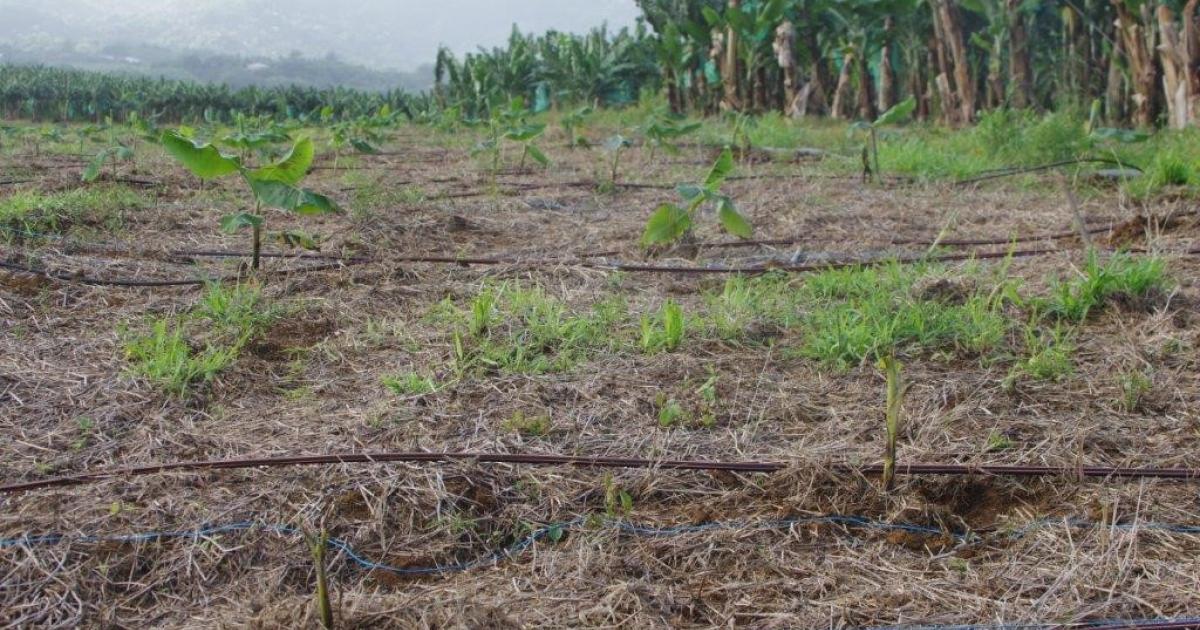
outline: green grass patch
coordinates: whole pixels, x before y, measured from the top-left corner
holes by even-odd
[[[1122,295],[1133,298],[1144,297],[1154,291],[1168,288],[1165,260],[1154,256],[1136,257],[1126,254],[1116,254],[1103,259],[1093,251],[1079,277],[1067,280],[1056,279],[1052,281],[1051,292],[1048,297],[1035,299],[1032,304],[1040,312],[1050,317],[1075,322],[1083,322],[1111,297]]]
[[[40,236],[62,234],[79,224],[107,231],[119,230],[123,225],[126,212],[148,206],[148,202],[142,195],[126,187],[101,185],[54,193],[42,193],[34,191],[19,191],[0,199],[0,240],[8,241],[34,239]]]
[[[995,348],[1003,339],[1008,327],[1000,299],[991,294],[982,294],[947,283],[949,296],[934,290],[920,290],[919,282],[936,282],[932,267],[921,265],[906,266],[893,263],[878,267],[829,271],[816,276],[802,287],[803,302],[810,305],[800,320],[805,336],[799,351],[804,356],[844,367],[877,360],[890,353],[915,354],[942,351],[959,355],[978,355]]]
[[[154,322],[149,333],[135,338],[126,345],[126,357],[135,373],[150,380],[171,395],[183,396],[193,384],[207,382],[235,361],[239,347],[208,344],[201,350],[194,350],[189,343],[183,324],[160,318]]]
[[[254,338],[266,330],[282,313],[265,305],[259,288],[249,285],[228,286],[213,284],[207,288],[199,303],[193,310],[178,317],[155,319],[146,333],[133,336],[125,343],[125,355],[132,373],[149,380],[168,394],[182,397],[195,385],[207,383],[236,360],[243,348]]]
[[[1072,333],[1067,329],[1060,327],[1044,330],[1039,329],[1035,326],[1031,325],[1024,330],[1025,344],[1025,354],[1013,366],[1004,382],[1005,388],[1010,388],[1018,381],[1026,378],[1041,381],[1058,382],[1075,372],[1072,357],[1075,347],[1072,338]]]
[[[384,386],[395,394],[403,397],[420,396],[435,393],[439,387],[433,378],[414,372],[382,377],[382,382]]]
[[[597,351],[618,347],[622,342],[615,333],[628,318],[628,310],[623,298],[611,297],[578,312],[559,299],[550,296],[539,286],[527,288],[504,284],[486,288],[464,309],[442,302],[429,316],[437,320],[457,322],[454,340],[455,368],[460,374],[472,371],[496,371],[512,373],[544,373],[569,371]]]

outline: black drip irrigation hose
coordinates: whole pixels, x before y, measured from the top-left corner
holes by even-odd
[[[39,276],[51,280],[80,285],[102,287],[131,288],[197,287],[212,284],[220,284],[239,281],[245,279],[246,275],[235,275],[217,276],[195,279],[167,279],[159,280],[136,278],[99,278],[80,273],[72,273],[49,270],[22,264],[0,261],[0,269]],[[297,269],[259,272],[260,275],[286,275],[340,269],[359,262],[349,261],[310,266]]]
[[[1027,167],[1011,167],[982,171],[979,175],[963,180],[956,180],[952,185],[959,186],[972,184],[993,179],[1044,171],[1065,166],[1088,163],[1099,163],[1126,168],[1130,168],[1139,172],[1145,171],[1136,165],[1107,158],[1077,158]]]
[[[457,452],[384,452],[380,453],[348,453],[173,462],[78,473],[70,475],[0,485],[0,495],[18,493],[47,488],[85,485],[109,479],[129,478],[173,472],[355,464],[420,463],[440,465],[457,462],[543,466],[571,466],[585,468],[610,468],[771,473],[789,468],[789,462],[747,461],[676,460],[601,456],[578,456],[546,454]],[[910,476],[987,476],[1021,478],[1055,477],[1080,480],[1143,479],[1167,479],[1189,482],[1200,481],[1200,468],[1141,468],[1094,466],[1065,467],[1058,466],[941,464],[902,464],[895,467],[895,474]],[[883,466],[835,463],[825,465],[830,471],[847,474],[883,475]]]
[[[718,275],[727,274],[751,276],[772,273],[809,273],[859,267],[870,267],[889,264],[914,264],[1024,258],[1065,253],[1071,251],[1058,248],[1043,248],[1000,251],[973,252],[927,256],[899,257],[801,264],[775,263],[751,266],[713,266],[709,267],[658,265],[575,259],[525,259],[434,255],[400,256],[389,258],[386,262],[401,263],[451,264],[463,267],[512,265],[538,269],[569,267],[617,272],[693,275]],[[151,280],[136,278],[109,279],[49,270],[0,260],[0,269],[37,275],[57,281],[95,286],[122,287],[153,287],[196,286],[240,280],[242,276],[228,276],[182,280]],[[273,275],[316,272],[381,261],[368,258],[337,258],[338,262],[298,269],[267,272]],[[179,257],[247,257],[243,252],[178,252]],[[1200,248],[1175,252],[1162,252],[1190,256],[1200,254]],[[1133,249],[1126,252],[1144,254],[1145,250]],[[267,257],[284,257],[277,253]]]

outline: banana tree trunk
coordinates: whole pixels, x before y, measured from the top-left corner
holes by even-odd
[[[1003,46],[1003,40],[994,37],[992,44],[992,49],[989,54],[987,65],[987,76],[985,82],[985,90],[983,106],[990,110],[998,108],[1003,105],[1005,97],[1005,90],[1002,77],[1001,59]]]
[[[832,82],[826,58],[818,43],[816,30],[810,27],[805,30],[805,36],[802,41],[811,64],[808,83],[802,89],[805,93],[803,111],[808,114],[819,115],[827,113],[829,108],[829,101],[828,90]],[[802,19],[806,19],[808,15],[802,14]]]
[[[1125,76],[1118,61],[1124,56],[1124,41],[1119,32],[1115,34],[1110,55],[1105,96],[1105,112],[1106,120],[1112,125],[1118,125],[1125,119],[1126,113],[1125,84]]]
[[[874,95],[874,84],[864,50],[861,54],[857,55],[858,95],[857,114],[861,119],[869,122],[878,117]]]
[[[1118,29],[1124,45],[1130,73],[1133,93],[1132,100],[1133,108],[1131,114],[1132,122],[1139,127],[1148,127],[1154,124],[1158,111],[1157,95],[1159,88],[1159,72],[1152,55],[1154,37],[1153,28],[1147,29],[1145,23],[1133,15],[1126,6],[1123,0],[1111,0],[1118,14]]]
[[[895,69],[892,62],[893,50],[894,18],[888,15],[884,22],[884,43],[880,51],[879,72],[878,111],[883,112],[888,110],[897,103],[897,82]]]
[[[951,0],[930,0],[933,8],[935,31],[939,47],[943,49],[942,56],[947,59],[949,67],[944,68],[938,79],[940,89],[944,85],[944,91],[952,95],[952,108],[943,102],[943,115],[948,117],[947,122],[954,124],[968,124],[973,120],[976,104],[976,91],[971,72],[964,34],[961,14],[956,3]]]
[[[1009,84],[1011,91],[1011,106],[1018,109],[1024,109],[1033,106],[1032,70],[1029,48],[1029,42],[1023,14],[1020,8],[1024,0],[1007,0],[1006,7],[1009,30]]]
[[[739,80],[742,75],[738,49],[740,45],[738,33],[732,25],[726,28],[723,54],[722,79],[724,92],[722,108],[733,111],[740,111],[742,107],[742,101],[739,95]],[[727,11],[732,12],[740,11],[741,0],[728,0]]]
[[[753,109],[757,112],[764,112],[770,109],[769,94],[769,77],[767,67],[763,64],[759,64],[753,75],[753,98],[754,104]]]
[[[1163,83],[1168,122],[1170,128],[1181,129],[1198,122],[1197,101],[1200,97],[1200,77],[1197,73],[1197,59],[1193,56],[1200,42],[1194,41],[1197,36],[1195,12],[1198,0],[1191,0],[1184,8],[1182,33],[1177,29],[1174,14],[1167,5],[1159,5],[1157,12],[1158,25],[1162,42],[1158,47],[1163,71]]]
[[[851,86],[852,70],[855,56],[853,52],[845,52],[834,94],[830,114],[833,119],[848,119],[852,117],[851,100]]]
[[[1190,124],[1200,126],[1200,16],[1197,12],[1200,7],[1200,0],[1188,0],[1184,7],[1182,16],[1183,26],[1182,34],[1183,40],[1183,49],[1185,56],[1185,76],[1189,91],[1189,106]]]
[[[931,48],[923,48],[913,45],[911,53],[907,54],[908,68],[908,92],[915,98],[916,106],[914,113],[914,118],[921,121],[928,120],[930,113],[930,95],[928,79],[926,69],[935,67],[935,55]]]
[[[664,67],[663,71],[664,81],[666,85],[667,98],[670,111],[675,114],[681,114],[683,111],[676,73],[671,69]]]
[[[798,84],[797,71],[795,57],[795,27],[790,21],[785,20],[776,28],[773,46],[777,64],[781,68],[783,85],[783,114],[790,117],[798,117],[803,116],[806,108],[801,102],[801,90]]]

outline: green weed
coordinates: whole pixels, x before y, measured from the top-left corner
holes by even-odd
[[[127,188],[119,186],[94,186],[55,193],[42,193],[34,191],[19,191],[0,199],[0,240],[11,241],[37,237],[44,234],[62,234],[77,225],[86,225],[109,231],[120,229],[127,211],[145,207],[149,203],[143,196]]]
[[[1003,434],[993,430],[988,436],[985,447],[985,452],[994,452],[1008,450],[1014,447],[1015,445],[1012,439]]]
[[[440,307],[442,321],[454,321],[467,329],[454,332],[454,363],[460,375],[479,369],[516,373],[544,373],[568,371],[600,349],[613,347],[620,341],[613,333],[627,318],[627,308],[620,298],[615,297],[593,304],[589,310],[575,312],[563,302],[547,295],[541,287],[525,288],[509,285],[484,288],[465,311],[453,307],[453,314]]]
[[[252,285],[227,286],[213,284],[208,286],[197,307],[182,317],[155,319],[148,333],[134,337],[125,344],[125,354],[133,372],[153,382],[169,394],[183,396],[191,386],[206,383],[234,362],[249,341],[264,331],[280,316],[280,312],[263,304],[260,289]],[[195,335],[205,339],[202,350],[190,341],[189,325],[203,327]]]
[[[671,352],[677,350],[682,343],[685,332],[685,322],[682,307],[673,301],[669,300],[663,304],[657,317],[643,316],[641,320],[641,349],[648,354],[663,351]]]
[[[1001,311],[1001,301],[995,296],[969,292],[957,301],[919,294],[916,283],[929,275],[930,271],[922,266],[891,264],[880,267],[837,270],[815,275],[803,286],[801,302],[809,306],[800,321],[805,337],[799,352],[802,356],[845,367],[858,364],[868,359],[878,360],[890,352],[926,352],[945,350],[973,355],[982,354],[998,345],[1008,329],[1007,321]]]
[[[523,411],[516,411],[513,415],[504,422],[504,429],[527,436],[540,437],[548,435],[553,427],[549,415],[527,416]]]
[[[1046,331],[1041,331],[1029,325],[1024,331],[1026,350],[1026,357],[1013,366],[1004,382],[1005,389],[1011,389],[1016,382],[1026,377],[1041,381],[1058,382],[1075,372],[1072,357],[1074,346],[1069,332],[1059,327]]]
[[[383,385],[397,395],[402,396],[420,396],[435,393],[438,388],[437,383],[430,377],[414,372],[408,372],[403,374],[391,376],[383,376],[382,381]]]
[[[152,381],[170,394],[183,396],[191,385],[210,381],[215,375],[226,368],[237,358],[237,348],[208,345],[202,350],[196,352],[189,346],[183,327],[166,319],[160,319],[155,322],[147,335],[136,338],[127,344],[125,349],[126,357],[135,373]]]
[[[1146,397],[1153,388],[1153,382],[1150,376],[1138,370],[1129,370],[1121,372],[1118,376],[1118,383],[1121,394],[1118,404],[1119,408],[1126,412],[1133,412],[1140,409]]]
[[[1113,296],[1143,297],[1152,291],[1164,289],[1167,285],[1165,261],[1157,257],[1135,258],[1126,254],[1116,254],[1101,262],[1099,255],[1092,251],[1081,276],[1069,281],[1053,280],[1050,297],[1033,301],[1038,311],[1050,317],[1081,323]]]
[[[658,410],[657,418],[659,426],[664,429],[673,427],[679,424],[685,423],[688,419],[688,415],[681,404],[674,399],[660,393],[656,402]]]

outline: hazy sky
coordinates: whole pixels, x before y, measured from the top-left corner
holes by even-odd
[[[176,48],[202,48],[249,54],[285,54],[295,49],[316,57],[332,51],[345,58],[376,66],[408,69],[432,61],[438,45],[445,43],[457,52],[501,44],[514,22],[524,31],[540,32],[550,28],[568,31],[583,31],[607,21],[612,26],[632,25],[638,13],[634,0],[77,0],[0,0],[0,43],[47,45],[61,40],[100,45],[116,42],[148,43]]]

